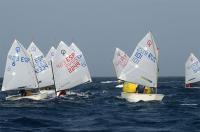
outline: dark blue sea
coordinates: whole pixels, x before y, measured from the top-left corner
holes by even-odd
[[[159,79],[158,92],[166,95],[162,102],[148,102],[130,103],[120,98],[121,89],[115,87],[117,83],[111,81],[116,81],[116,78],[93,78],[93,83],[82,85],[71,90],[76,93],[78,93],[64,98],[58,98],[42,101],[23,100],[15,101],[5,101],[5,93],[0,93],[0,131],[5,132],[19,132],[23,131],[30,132],[34,131],[37,132],[58,132],[73,131],[78,132],[101,131],[126,132],[130,131],[135,132],[200,132],[200,89],[184,89],[184,77],[166,77]]]

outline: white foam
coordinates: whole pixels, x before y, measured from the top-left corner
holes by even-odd
[[[179,105],[188,106],[197,106],[199,104],[181,104]]]
[[[123,84],[120,84],[114,87],[118,88],[122,88],[123,86]]]
[[[103,81],[99,83],[105,84],[114,83],[118,82],[116,81]]]
[[[89,95],[83,92],[79,93],[74,92],[70,91],[69,91],[65,94],[70,95],[75,95],[81,97],[89,97]]]

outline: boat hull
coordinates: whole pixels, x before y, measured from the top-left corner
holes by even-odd
[[[184,87],[187,89],[200,89],[200,87]]]
[[[120,84],[115,87],[117,88],[123,88],[123,84]]]
[[[121,97],[125,99],[129,102],[133,102],[146,101],[144,102],[151,101],[162,101],[162,100],[164,96],[163,94],[146,94],[134,93],[130,93],[122,92],[121,95]]]
[[[34,95],[26,96],[21,96],[18,94],[19,95],[14,95],[6,97],[6,100],[15,101],[16,100],[25,99],[38,100],[42,100],[55,97],[55,90],[43,90],[38,93],[32,94]]]

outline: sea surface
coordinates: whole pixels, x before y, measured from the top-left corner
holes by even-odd
[[[24,131],[29,132],[33,131],[38,132],[58,132],[73,131],[77,132],[97,131],[129,132],[155,132],[159,131],[166,132],[200,132],[200,89],[184,89],[184,77],[165,77],[159,78],[158,89],[159,93],[166,94],[162,102],[148,102],[130,103],[120,97],[121,89],[114,86],[118,85],[115,78],[93,78],[93,83],[82,85],[71,90],[76,93],[63,98],[57,98],[40,101],[25,100],[13,101],[5,101],[6,94],[1,92],[0,95],[0,131],[5,132],[19,132]]]

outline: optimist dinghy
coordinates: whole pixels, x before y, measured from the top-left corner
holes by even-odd
[[[129,60],[129,58],[127,54],[125,52],[118,48],[116,48],[114,57],[113,62],[113,63],[117,77],[118,79],[120,76],[122,71],[125,67],[127,64]]]
[[[44,55],[41,51],[35,44],[33,41],[28,48],[27,50],[31,57],[33,62],[36,75],[39,86],[40,93],[45,94],[45,93],[49,95],[51,97],[55,97],[55,90],[53,88],[53,84],[54,84],[52,71],[51,67],[48,63],[48,62],[44,56]],[[54,95],[52,94],[53,92],[54,94]]]
[[[81,84],[92,81],[87,65],[84,57],[80,49],[79,49],[73,42],[69,48],[63,41],[61,41],[58,46],[57,49],[57,51],[54,57],[54,61],[52,62],[52,66],[54,75],[54,79],[55,83],[56,91],[59,95],[59,91],[70,89]]]
[[[42,100],[50,98],[52,98],[52,96],[55,96],[55,91],[46,91],[44,92],[42,91],[38,93],[33,93],[32,95],[26,96],[14,95],[6,97],[6,100],[14,101],[22,99],[26,99],[37,100]]]
[[[50,86],[54,85],[53,84],[53,77],[51,67],[49,67],[48,63],[45,57],[44,58],[44,54],[41,51],[35,44],[35,43],[32,42],[28,48],[27,50],[30,55],[31,55],[33,62],[37,78],[39,85],[40,88]]]
[[[131,102],[146,101],[161,101],[165,95],[161,94],[157,94],[157,90],[158,70],[158,50],[154,40],[151,32],[149,32],[138,44],[132,55],[129,59],[128,62],[121,72],[118,78],[127,82],[133,83],[149,87],[156,89],[154,93],[149,94],[145,93],[136,93],[122,92],[121,95],[123,99],[124,97],[127,101]]]
[[[6,66],[5,70],[3,83],[2,87],[2,91],[21,90],[29,90],[36,89],[38,88],[38,84],[37,80],[33,66],[33,61],[32,63],[31,59],[26,50],[23,46],[19,41],[15,40],[12,45],[8,53],[7,58]],[[45,98],[49,96],[47,94],[38,92],[39,93],[35,93],[28,96],[21,96],[20,94],[6,97],[6,100],[17,100],[25,98],[30,99],[36,100],[40,100]]]
[[[200,82],[200,63],[196,56],[192,53],[191,53],[186,62],[185,67],[185,88],[200,88],[200,86],[194,86],[192,85],[197,85],[198,82]]]

